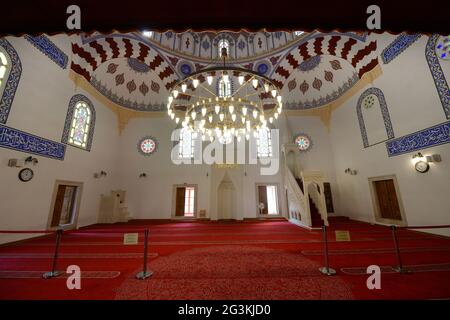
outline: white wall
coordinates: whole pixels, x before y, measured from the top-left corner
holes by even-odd
[[[356,112],[357,98],[368,86],[355,95],[333,113],[330,136],[333,153],[340,198],[340,212],[344,215],[366,221],[374,221],[374,213],[370,194],[368,178],[373,177],[396,174],[408,225],[425,225],[450,224],[450,199],[448,195],[450,176],[450,145],[446,144],[422,150],[423,155],[441,154],[443,161],[437,164],[432,163],[430,171],[424,174],[416,172],[410,160],[415,152],[388,158],[385,142],[365,149],[364,150]],[[447,121],[425,58],[425,48],[428,37],[423,36],[388,65],[382,64],[383,74],[373,82],[373,86],[381,89],[385,96],[396,138]],[[344,170],[349,167],[358,170],[358,176],[345,175]],[[384,36],[386,45],[396,37]],[[448,82],[450,78],[450,74],[447,68],[446,76]]]
[[[24,230],[35,229],[46,229],[49,215],[55,180],[70,180],[84,183],[78,222],[79,227],[97,222],[100,195],[116,187],[118,179],[117,172],[118,164],[117,160],[118,136],[116,115],[82,90],[76,88],[68,76],[68,69],[63,70],[25,39],[8,37],[7,39],[17,51],[22,63],[22,74],[6,125],[60,143],[70,98],[77,93],[85,94],[92,102],[96,111],[96,121],[93,144],[90,153],[68,145],[64,161],[56,160],[34,155],[40,162],[32,167],[35,177],[29,182],[21,182],[18,178],[19,168],[7,167],[8,159],[12,158],[25,159],[29,154],[0,147],[0,229]],[[62,35],[51,39],[66,53],[70,53],[68,39]],[[93,174],[101,170],[107,171],[108,176],[100,179],[94,179]],[[16,239],[20,237],[7,237]]]

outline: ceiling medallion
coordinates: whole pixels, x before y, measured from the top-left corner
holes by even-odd
[[[194,137],[201,136],[203,141],[208,139],[212,142],[216,139],[225,144],[233,141],[234,137],[239,141],[244,138],[249,139],[252,133],[255,137],[259,129],[267,129],[267,124],[272,123],[278,118],[282,110],[282,98],[276,86],[269,78],[250,70],[226,66],[226,60],[228,56],[228,46],[220,42],[219,47],[223,61],[223,66],[203,69],[188,76],[175,85],[169,95],[167,107],[169,116],[177,124],[181,123],[184,129],[190,130]]]

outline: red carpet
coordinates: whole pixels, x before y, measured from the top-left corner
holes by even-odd
[[[318,268],[323,265],[321,231],[308,231],[285,221],[244,222],[236,223],[186,222],[170,223],[159,221],[133,221],[127,224],[97,225],[81,229],[82,233],[65,233],[62,238],[58,270],[64,270],[71,264],[79,265],[83,273],[80,290],[67,290],[66,285],[67,275],[47,280],[37,278],[41,272],[49,271],[54,245],[52,236],[30,240],[8,246],[0,247],[0,299],[450,299],[450,239],[423,233],[399,229],[399,240],[404,264],[412,268],[414,272],[407,274],[392,273],[392,268],[396,263],[390,228],[337,219],[331,223],[329,231],[330,266],[338,271],[338,276],[328,277],[319,273]],[[135,280],[134,276],[142,267],[143,251],[141,235],[139,245],[123,245],[122,230],[150,228],[149,269],[155,272],[152,278],[143,281]],[[382,267],[381,290],[368,290],[366,286],[367,275],[363,273],[365,268],[373,263]],[[352,242],[335,242],[334,230],[349,230]]]

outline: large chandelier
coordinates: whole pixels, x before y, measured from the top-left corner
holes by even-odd
[[[177,124],[181,123],[182,127],[191,132],[193,138],[201,137],[202,141],[218,139],[222,143],[230,143],[235,137],[239,142],[244,138],[249,139],[252,135],[256,137],[260,129],[268,130],[268,124],[274,122],[279,116],[282,110],[282,98],[275,84],[268,78],[250,70],[226,66],[227,48],[223,47],[220,52],[223,60],[223,66],[204,69],[190,75],[179,82],[174,86],[169,95],[167,107],[169,116]]]

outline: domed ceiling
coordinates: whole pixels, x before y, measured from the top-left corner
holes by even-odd
[[[162,33],[155,32],[139,33],[90,34],[72,37],[72,57],[71,70],[84,78],[100,93],[116,105],[129,110],[138,111],[164,111],[170,89],[180,80],[194,72],[223,63],[218,57],[218,43],[222,40],[228,41],[230,56],[227,65],[252,70],[270,78],[281,90],[285,108],[295,110],[318,108],[336,100],[356,84],[364,74],[374,69],[378,64],[377,41],[364,33],[341,33],[263,32],[251,33],[246,31],[234,32],[192,32],[176,33],[169,31]]]

